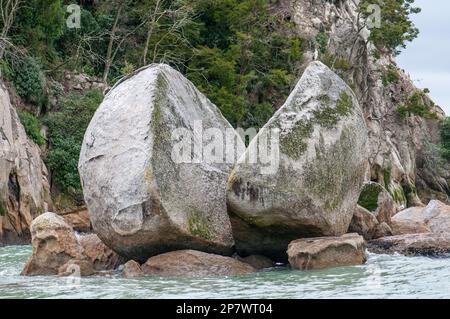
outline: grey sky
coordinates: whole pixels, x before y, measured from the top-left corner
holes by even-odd
[[[450,13],[450,0],[416,0],[415,5],[422,8],[422,12],[417,15],[413,16],[414,22],[420,31],[419,37],[412,42],[408,44],[407,49],[402,52],[397,58],[399,65],[409,74],[419,88],[429,88],[431,92],[430,95],[435,102],[445,110],[446,114],[450,116]]]

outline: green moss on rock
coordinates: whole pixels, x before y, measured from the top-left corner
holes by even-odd
[[[281,137],[280,142],[280,148],[282,153],[287,155],[293,159],[296,160],[300,159],[301,155],[306,151],[308,144],[307,146],[306,140],[310,137],[313,132],[313,126],[312,122],[302,121],[298,121],[295,126],[289,134]]]
[[[313,111],[314,117],[314,122],[325,128],[330,129],[335,128],[340,119],[351,114],[353,105],[352,97],[348,94],[346,92],[342,92],[338,101],[335,108],[328,106],[320,110]]]
[[[362,191],[358,200],[358,205],[365,208],[370,211],[372,211],[372,212],[376,210],[378,206],[378,198],[380,193],[383,189],[382,186],[376,183],[369,183],[364,186],[364,187]]]
[[[192,212],[188,217],[188,229],[190,233],[194,236],[199,237],[206,240],[211,240],[213,237],[208,227],[208,222],[200,213],[196,212]]]

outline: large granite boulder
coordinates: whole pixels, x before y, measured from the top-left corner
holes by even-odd
[[[181,251],[175,251],[166,253],[149,258],[146,263],[141,266],[143,271],[147,275],[166,277],[197,277],[220,276],[231,276],[242,275],[255,272],[255,268],[248,264],[231,257],[227,257],[193,250],[183,250]]]
[[[347,84],[321,62],[313,62],[308,67],[286,102],[260,131],[250,144],[245,153],[239,160],[229,177],[227,201],[231,215],[234,235],[238,252],[243,255],[254,254],[262,254],[277,259],[286,259],[286,249],[290,241],[298,238],[341,235],[347,232],[357,202],[367,169],[366,147],[367,133],[363,114],[354,94]],[[264,158],[265,151],[272,152],[272,158]],[[252,154],[258,154],[258,161],[250,161]],[[266,140],[273,141],[272,146],[265,148]],[[279,138],[279,150],[277,146],[277,134]]]
[[[51,208],[50,188],[48,181],[48,172],[40,156],[40,148],[28,138],[15,109],[12,105],[8,92],[4,84],[0,82],[0,244],[18,244],[29,243],[31,239],[30,232],[30,225],[34,218]]]
[[[295,240],[289,244],[287,253],[289,257],[289,263],[293,269],[307,270],[334,267],[356,265],[362,264],[366,262],[367,258],[365,250],[365,242],[362,236],[354,233],[345,235],[338,237],[327,237]]]
[[[242,140],[214,105],[178,72],[166,65],[153,64],[139,70],[113,87],[109,92],[95,114],[86,132],[80,156],[79,169],[83,187],[85,200],[89,210],[93,228],[104,243],[123,256],[143,262],[151,256],[172,250],[191,249],[231,255],[234,242],[226,206],[226,180],[233,164],[244,149]]]

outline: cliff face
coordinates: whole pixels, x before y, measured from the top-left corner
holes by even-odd
[[[411,206],[426,203],[432,198],[448,201],[450,190],[447,182],[448,168],[439,168],[435,157],[436,149],[434,145],[439,144],[439,122],[446,114],[425,95],[422,101],[436,113],[435,118],[427,119],[416,116],[402,118],[397,109],[418,90],[405,72],[399,69],[393,57],[388,53],[380,51],[367,41],[370,32],[366,27],[361,30],[356,2],[351,0],[282,0],[276,10],[294,23],[299,36],[309,42],[304,64],[305,66],[316,57],[332,67],[353,88],[364,111],[366,123],[369,129],[369,156],[370,168],[367,178],[385,185],[394,197],[399,208],[406,205]],[[318,54],[318,47],[316,39],[319,32],[327,35],[326,53]],[[382,78],[388,71],[396,74],[394,81],[387,81]]]
[[[15,110],[11,104],[8,92],[4,85],[0,82],[0,244],[15,244],[29,242],[30,238],[29,228],[33,219],[42,213],[48,210],[51,203],[49,185],[47,178],[47,170],[41,158],[39,147],[29,140]]]

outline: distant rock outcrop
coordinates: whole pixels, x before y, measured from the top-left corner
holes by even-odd
[[[86,204],[89,210],[93,228],[102,241],[121,255],[143,262],[149,257],[171,250],[192,249],[231,255],[234,242],[226,206],[226,180],[232,165],[244,147],[241,139],[213,104],[179,73],[167,65],[154,64],[140,70],[117,84],[109,92],[95,114],[86,132],[79,163],[79,167]],[[213,155],[209,159],[206,145],[199,152],[197,148],[214,138],[206,135],[214,132],[218,134],[217,139],[229,142],[235,153],[225,151],[224,144],[219,141],[218,148],[209,149]],[[194,137],[179,149],[181,136],[172,136],[175,130]],[[182,153],[187,156],[178,161],[173,159]]]
[[[265,173],[260,169],[265,166],[260,163],[249,163],[243,155],[229,176],[227,200],[232,216],[233,229],[238,253],[245,254],[262,254],[278,259],[285,259],[287,246],[291,240],[304,237],[334,236],[346,233],[353,215],[367,169],[367,133],[362,111],[353,92],[344,81],[323,64],[319,62],[313,62],[306,70],[286,102],[260,131],[246,151],[246,156],[259,147],[263,136],[274,130],[279,130],[279,165],[274,173]]]
[[[39,215],[51,208],[50,190],[47,170],[40,156],[40,148],[28,138],[15,109],[11,104],[8,92],[4,85],[0,82],[0,244],[17,244],[28,243],[31,239],[29,230],[32,220]]]

